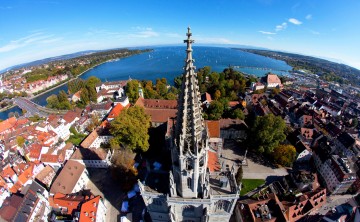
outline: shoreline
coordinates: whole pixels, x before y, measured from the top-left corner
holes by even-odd
[[[69,81],[74,80],[78,78],[82,75],[94,68],[105,63],[109,62],[111,60],[106,60],[108,61],[105,61],[94,66],[90,68],[89,68],[78,75],[77,76],[73,78],[69,78],[62,83],[56,86],[46,89],[45,91],[40,93],[36,95],[31,97],[26,97],[31,100],[51,91],[59,87],[64,85],[69,82]]]

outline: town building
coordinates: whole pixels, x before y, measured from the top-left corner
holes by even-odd
[[[53,195],[56,193],[61,193],[68,194],[75,193],[83,189],[89,180],[89,175],[84,164],[74,160],[68,160],[55,180],[52,184],[50,191],[50,194]]]
[[[198,222],[203,221],[229,221],[239,195],[239,188],[235,181],[234,175],[230,172],[218,172],[210,173],[208,167],[208,143],[209,138],[205,123],[202,117],[202,106],[198,84],[193,63],[192,51],[192,42],[190,28],[188,28],[187,39],[184,43],[187,43],[187,56],[185,65],[181,90],[178,102],[176,122],[170,135],[169,142],[170,147],[168,147],[171,153],[172,167],[168,177],[164,177],[164,181],[154,183],[154,178],[158,178],[156,170],[151,173],[155,175],[149,175],[144,183],[138,182],[144,202],[153,221],[194,221]],[[162,185],[167,184],[169,186],[157,189],[156,184]]]
[[[88,200],[81,205],[80,213],[79,218],[79,222],[105,222],[106,210],[105,204],[104,204],[102,199],[99,195]]]
[[[177,101],[175,100],[171,100],[149,99],[145,99],[140,97],[136,102],[135,105],[136,106],[144,107],[145,113],[149,115],[151,119],[152,127],[157,127],[167,122],[169,118],[173,118],[176,117],[177,109]]]
[[[96,149],[92,148],[81,148],[81,147],[76,149],[76,150],[71,157],[71,160],[75,160],[83,164],[88,168],[108,168],[111,164],[111,159],[112,155],[109,149],[108,151],[107,151],[101,148]]]
[[[262,83],[268,88],[282,87],[281,86],[281,82],[280,78],[275,74],[269,73],[264,77],[262,79]]]

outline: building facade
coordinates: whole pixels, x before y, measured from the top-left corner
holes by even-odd
[[[167,192],[163,193],[150,188],[151,181],[139,182],[139,186],[145,203],[149,213],[153,221],[191,221],[195,222],[210,221],[229,221],[239,195],[239,189],[232,172],[220,172],[210,173],[207,164],[208,160],[209,140],[208,130],[202,117],[202,107],[199,88],[192,56],[192,42],[190,28],[188,28],[187,37],[184,41],[187,45],[186,56],[181,92],[178,101],[178,110],[175,124],[170,134],[169,147],[171,153],[172,167],[168,177],[168,187]]]

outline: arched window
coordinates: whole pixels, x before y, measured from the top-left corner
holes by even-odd
[[[223,211],[228,212],[230,209],[230,202],[226,200],[219,200],[218,202],[217,200],[215,207],[216,205],[215,211]]]
[[[195,213],[195,207],[190,205],[187,205],[182,207],[183,216],[188,217],[193,217]]]
[[[186,162],[186,169],[188,170],[192,170],[193,169],[192,160],[191,159],[187,159]]]
[[[192,180],[189,176],[187,179],[187,185],[190,190],[191,188]]]

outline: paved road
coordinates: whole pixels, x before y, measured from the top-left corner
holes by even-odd
[[[22,109],[26,110],[28,114],[28,115],[32,116],[37,115],[41,117],[45,117],[48,115],[44,112],[39,110],[34,103],[26,99],[19,97],[15,98],[14,99],[14,103],[20,107]]]

